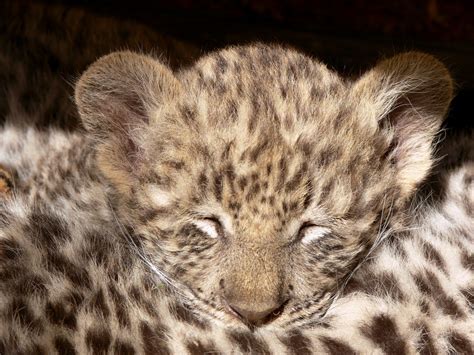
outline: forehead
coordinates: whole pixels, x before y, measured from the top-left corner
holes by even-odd
[[[234,147],[240,145],[242,150],[255,143],[255,137],[258,141],[279,139],[292,147],[299,141],[310,140],[314,141],[323,136],[331,135],[335,125],[343,126],[351,121],[343,119],[344,114],[349,112],[345,84],[337,75],[315,60],[293,50],[277,47],[258,45],[256,46],[233,47],[215,53],[201,59],[193,67],[178,74],[185,90],[179,105],[179,114],[196,128],[201,130],[200,134],[216,149],[220,146],[218,140],[233,141]]]
[[[252,118],[268,123],[289,125],[297,121],[302,121],[321,115],[321,106],[338,106],[334,104],[343,94],[344,86],[338,75],[330,71],[322,64],[298,52],[278,47],[258,46],[228,48],[203,58],[192,68],[181,73],[181,77],[191,102],[198,102],[206,111],[207,117],[211,123],[231,124],[246,121],[250,125],[256,125]]]
[[[193,176],[200,181],[205,181],[218,199],[226,198],[228,203],[239,201],[248,209],[258,205],[269,205],[275,200],[287,200],[286,207],[279,201],[280,207],[286,210],[297,203],[308,203],[309,192],[322,195],[333,181],[339,181],[339,193],[344,193],[345,180],[357,173],[355,167],[348,173],[348,167],[357,164],[369,145],[367,134],[361,134],[357,120],[353,120],[346,93],[347,86],[337,75],[315,60],[294,51],[277,47],[256,46],[230,48],[208,56],[196,63],[194,67],[178,74],[186,92],[178,103],[178,117],[184,124],[175,138],[179,148],[169,147],[172,158],[179,161],[181,155],[186,164],[192,164],[192,175],[181,175],[183,180]]]

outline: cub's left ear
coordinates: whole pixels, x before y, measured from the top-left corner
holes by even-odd
[[[88,132],[96,141],[97,158],[99,167],[104,174],[120,189],[125,190],[134,184],[135,173],[142,157],[143,137],[149,128],[151,122],[160,119],[160,111],[165,105],[169,105],[178,98],[181,92],[181,84],[168,67],[150,56],[125,51],[110,54],[99,59],[86,70],[76,85],[75,94],[75,100],[83,123]]]
[[[354,85],[351,92],[352,100],[358,103],[356,108],[358,115],[371,129],[375,134],[381,134],[390,148],[385,154],[396,166],[401,192],[407,198],[415,188],[428,174],[433,162],[432,154],[434,139],[439,130],[447,111],[453,95],[453,81],[446,67],[431,55],[417,52],[407,52],[382,61],[372,69],[362,76]]]

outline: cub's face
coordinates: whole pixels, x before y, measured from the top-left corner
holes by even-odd
[[[120,220],[134,230],[140,250],[151,269],[186,295],[186,300],[197,311],[233,325],[289,327],[318,320],[354,269],[378,240],[399,227],[405,204],[431,166],[431,144],[448,106],[452,93],[451,79],[443,66],[432,57],[418,53],[404,54],[382,62],[355,82],[345,82],[323,65],[292,50],[259,45],[231,48],[209,55],[185,71],[174,73],[153,58],[128,52],[115,53],[100,59],[88,69],[77,85],[76,100],[86,128],[97,139],[98,165],[113,187]]]

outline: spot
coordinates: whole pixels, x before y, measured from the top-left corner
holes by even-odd
[[[252,149],[249,154],[251,162],[256,162],[259,156],[269,147],[270,143],[268,139],[265,139],[261,138],[261,139],[255,148]]]
[[[181,117],[185,120],[187,124],[191,125],[194,120],[195,120],[196,112],[192,108],[187,105],[185,105],[180,108]]]
[[[335,181],[335,179],[331,177],[332,178],[329,178],[327,183],[325,183],[321,189],[321,191],[319,196],[319,200],[321,203],[326,201],[330,193],[333,188]],[[354,212],[350,212],[355,214],[356,217],[358,215]]]
[[[181,169],[185,168],[185,163],[182,161],[171,160],[163,162],[163,165],[167,165],[166,166],[178,171],[183,170]]]
[[[73,345],[66,337],[62,336],[56,336],[54,340],[54,344],[56,351],[57,349],[58,354],[65,355],[74,355],[77,353],[76,352]]]
[[[451,316],[456,317],[463,317],[464,313],[453,299],[445,293],[438,279],[431,271],[425,270],[426,276],[420,273],[414,277],[416,283],[420,291],[424,294],[430,297],[443,312]]]
[[[214,194],[216,198],[218,201],[222,200],[223,184],[223,180],[222,176],[216,173],[215,173],[213,181]]]
[[[65,242],[71,239],[70,235],[62,223],[58,218],[48,215],[34,212],[29,216],[28,231],[32,237],[31,239],[36,242],[40,247],[45,246],[52,249],[57,249],[57,243]]]
[[[257,117],[256,113],[250,113],[249,116],[247,124],[247,128],[249,133],[251,134],[255,131],[257,123]],[[257,111],[258,111],[258,105],[255,105],[255,101],[253,102],[254,110]]]
[[[93,297],[90,302],[89,306],[89,310],[97,315],[102,317],[106,320],[109,316],[110,312],[105,299],[104,296],[102,289],[100,289]]]
[[[139,288],[135,286],[131,286],[129,293],[131,297],[142,309],[146,311],[151,315],[157,315],[157,309],[145,298],[143,294]],[[175,271],[179,273],[179,270]]]
[[[295,190],[301,185],[303,181],[303,177],[306,175],[307,171],[307,163],[304,163],[302,166],[285,185],[285,190],[286,192],[290,192]]]
[[[51,270],[55,270],[61,273],[69,279],[75,286],[82,287],[90,288],[92,283],[90,278],[86,270],[82,268],[78,267],[59,253],[52,252],[48,254],[48,263],[47,267]]]
[[[133,355],[136,353],[134,348],[132,344],[126,342],[121,340],[116,340],[113,347],[113,352],[114,354],[127,355]]]
[[[404,340],[398,332],[396,325],[390,317],[384,314],[373,317],[371,324],[362,327],[361,332],[368,338],[381,348],[385,353],[394,355],[407,353],[407,346]]]
[[[26,274],[26,275],[18,279],[18,280],[14,285],[14,291],[20,296],[25,294],[30,295],[39,296],[43,297],[47,295],[48,291],[45,285],[45,281],[37,275],[30,275]]]
[[[248,191],[246,197],[246,201],[248,202],[255,198],[258,193],[260,192],[261,188],[261,187],[260,183],[256,182],[252,184],[252,185]]]
[[[473,344],[465,337],[457,332],[453,332],[448,335],[447,340],[450,345],[450,349],[451,347],[454,351],[452,352],[455,354],[459,354],[472,355],[474,352]]]
[[[460,291],[461,293],[468,303],[469,304],[474,305],[474,288],[468,288]]]
[[[90,351],[96,354],[107,354],[111,344],[111,336],[110,332],[106,329],[92,328],[87,331],[85,340],[88,348]]]
[[[3,264],[4,260],[8,263],[12,262],[17,259],[23,254],[23,250],[19,244],[19,243],[11,239],[4,239],[0,240],[0,260]]]
[[[243,190],[244,190],[247,185],[247,180],[245,176],[243,176],[238,179],[238,185],[242,191]]]
[[[139,212],[139,216],[141,224],[146,224],[150,222],[155,220],[159,215],[167,214],[167,210],[163,208],[145,208]]]
[[[203,191],[207,189],[208,181],[206,174],[203,172],[202,171],[199,177],[198,183],[201,191]]]
[[[436,248],[431,245],[430,243],[426,242],[422,244],[422,246],[423,254],[428,261],[432,261],[437,266],[444,272],[447,273],[446,266],[446,265],[442,257],[436,249]]]
[[[320,338],[321,341],[327,349],[328,353],[332,355],[337,355],[342,354],[349,355],[353,354],[357,354],[357,352],[348,345],[345,343],[335,339],[328,337],[324,337]]]
[[[76,329],[76,315],[75,315],[77,308],[74,306],[65,302],[52,302],[50,301],[46,304],[45,311],[46,316],[50,323],[68,328],[74,330]]]
[[[199,318],[189,310],[179,303],[175,303],[173,308],[175,316],[179,321],[193,325],[205,330],[209,328],[209,324],[205,321]]]
[[[11,217],[10,213],[7,211],[0,211],[0,227],[5,227],[9,225],[9,221]]]
[[[340,157],[342,153],[341,154],[340,148],[332,146],[334,147],[327,148],[323,150],[319,153],[319,158],[317,162],[318,166],[321,167],[326,166],[332,163]]]
[[[196,339],[195,340],[191,340],[186,342],[186,347],[191,355],[213,354],[218,354],[218,353],[215,349],[215,345],[211,343],[210,344],[206,344]]]
[[[307,190],[306,191],[304,195],[303,209],[304,207],[305,211],[310,205],[313,199],[313,190],[311,182],[308,182]]]
[[[289,354],[302,355],[311,354],[313,353],[310,339],[305,336],[299,331],[295,331],[291,333],[286,337],[279,339],[287,348]]]
[[[420,334],[418,350],[420,354],[421,355],[427,355],[436,354],[438,353],[434,345],[432,337],[430,332],[428,328],[425,324],[423,324],[419,327],[420,331]]]
[[[461,257],[461,263],[465,269],[466,268],[468,270],[474,271],[474,254],[470,253],[466,252],[468,251],[463,251]]]
[[[30,349],[29,348],[26,352],[25,350],[25,354],[44,355],[48,355],[43,346],[40,345],[35,342],[32,342]],[[5,354],[5,352],[2,352],[1,349],[1,344],[0,347],[0,354]]]
[[[7,309],[6,313],[12,320],[16,320],[24,329],[37,334],[41,334],[44,330],[44,326],[40,319],[35,316],[31,310],[27,302],[22,298],[17,298],[12,301]]]
[[[243,353],[247,353],[270,354],[268,347],[264,342],[256,337],[256,336],[249,332],[242,332],[237,331],[233,332],[228,333],[230,340],[235,343]]]
[[[154,330],[147,322],[141,321],[140,328],[141,336],[145,354],[149,355],[153,355],[157,354],[164,355],[171,354],[165,339],[166,329],[161,326],[157,326]]]
[[[95,232],[88,232],[84,237],[86,241],[86,247],[84,252],[86,259],[93,260],[98,264],[103,264],[107,261],[110,254],[114,247],[110,244],[108,236],[102,235]]]
[[[278,179],[277,189],[281,189],[283,186],[287,176],[287,170],[288,168],[286,160],[282,157],[279,162],[278,167],[278,174],[279,172]]]

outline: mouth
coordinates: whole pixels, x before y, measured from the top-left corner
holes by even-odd
[[[241,315],[227,303],[225,303],[225,308],[227,313],[231,315],[245,325],[252,331],[258,328],[269,324],[281,316],[289,302],[289,300],[284,301],[279,307],[274,310],[269,314],[263,318],[256,321],[250,321]]]

